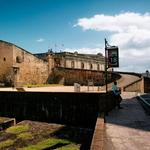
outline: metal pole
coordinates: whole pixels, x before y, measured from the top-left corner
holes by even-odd
[[[108,64],[107,60],[107,56],[108,58],[107,53],[107,41],[105,37],[105,80],[106,90],[106,94],[108,90],[107,82],[108,78],[107,80],[107,62]]]

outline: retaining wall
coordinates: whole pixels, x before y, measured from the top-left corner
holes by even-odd
[[[134,92],[149,93],[150,91],[150,78],[146,77],[141,77],[141,78],[136,81],[135,81],[124,87],[123,86],[123,91],[130,92]]]
[[[97,114],[99,111],[102,112],[108,111],[112,109],[113,108],[115,104],[111,97],[111,94],[99,93],[79,93],[71,92],[73,93],[61,92],[56,92],[52,93],[44,92],[0,92],[0,116],[15,118],[18,120],[27,120],[25,119],[40,121],[51,122],[76,126],[92,128],[96,125],[95,124],[97,118]]]

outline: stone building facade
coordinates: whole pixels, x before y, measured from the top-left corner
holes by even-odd
[[[100,53],[96,54],[98,55],[90,54],[79,54],[78,52],[70,53],[72,52],[67,52],[53,53],[51,50],[47,52],[49,53],[34,54],[39,58],[48,61],[49,65],[50,67],[51,65],[50,71],[53,68],[61,67],[63,68],[80,69],[85,70],[89,70],[104,71],[105,66],[104,62],[104,58],[102,54]]]
[[[4,41],[0,41],[0,82],[3,83],[10,85],[23,84],[31,83],[32,84],[42,83],[46,83],[48,77],[48,73],[47,71],[48,69],[47,62],[34,56],[34,55],[23,49],[15,45]]]
[[[51,83],[53,82],[51,76],[55,74],[55,70],[57,73],[61,70],[61,72],[62,76],[61,80],[66,75],[62,73],[63,72],[68,69],[72,70],[77,73],[78,72],[79,74],[79,70],[83,72],[86,71],[100,72],[104,71],[104,58],[101,53],[96,55],[92,54],[80,54],[76,52],[72,53],[68,52],[53,53],[50,49],[48,52],[39,54],[33,54],[11,43],[4,41],[0,41],[0,83],[4,83],[9,85],[28,84],[38,84],[43,83],[41,84],[47,83],[51,80],[50,84]],[[75,77],[73,78],[74,82],[76,81]]]

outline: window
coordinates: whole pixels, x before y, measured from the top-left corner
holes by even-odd
[[[94,69],[93,68],[93,65],[91,63],[90,65],[90,70]]]
[[[5,56],[3,60],[6,61],[6,60]]]
[[[81,62],[81,69],[84,69],[84,64],[85,63]]]
[[[97,64],[97,70],[100,70],[100,66],[101,65]]]
[[[75,62],[73,61],[71,61],[71,68],[74,68],[75,66]]]

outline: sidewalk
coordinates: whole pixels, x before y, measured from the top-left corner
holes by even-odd
[[[150,116],[147,116],[144,111],[142,107],[136,98],[136,93],[131,93],[127,92],[122,94],[123,99],[124,99],[120,105],[124,108],[119,110],[117,109],[112,110],[106,117],[105,129],[104,142],[104,150],[128,150],[126,149],[133,150],[149,150],[150,148],[150,144],[149,140],[150,136]]]
[[[37,92],[75,92],[74,86],[51,86],[47,87],[39,87],[31,88],[23,87],[24,91]],[[89,90],[87,86],[80,86],[80,90],[78,91],[83,92],[104,92],[106,91],[102,91],[101,88],[102,87],[95,86],[91,86],[90,85]],[[18,91],[16,90],[18,89],[9,87],[7,88],[0,88],[0,91]]]

